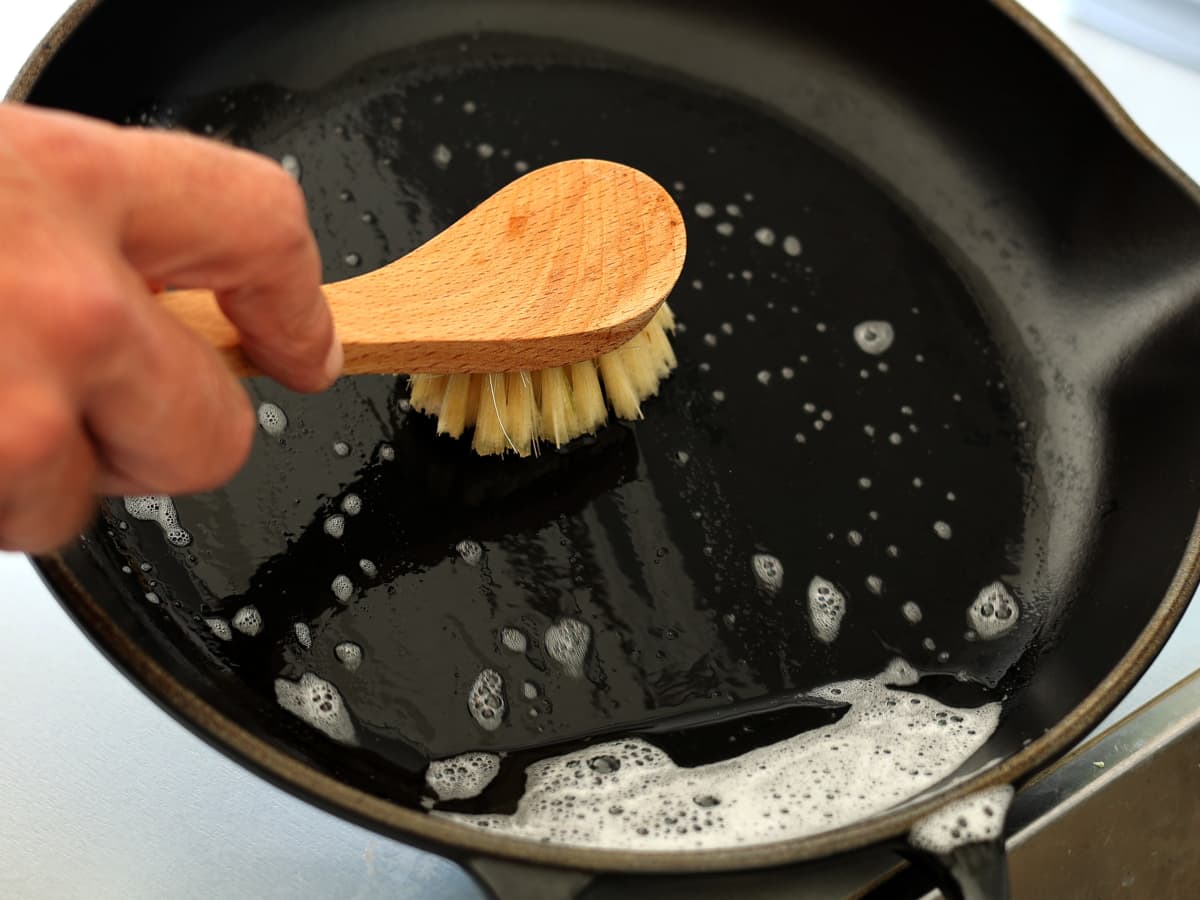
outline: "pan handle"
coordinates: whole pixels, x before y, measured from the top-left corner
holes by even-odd
[[[577,900],[592,882],[594,877],[591,873],[562,869],[556,869],[492,858],[476,857],[463,861],[463,867],[480,885],[492,900]]]

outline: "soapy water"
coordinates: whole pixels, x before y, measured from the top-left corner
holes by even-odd
[[[506,708],[506,703],[503,692],[503,679],[494,669],[484,669],[477,677],[468,694],[468,707],[471,715],[479,726],[487,731],[495,731],[502,724]]]
[[[128,514],[139,520],[156,522],[162,530],[168,542],[177,547],[184,547],[192,544],[192,535],[181,527],[172,498],[166,495],[144,495],[123,497],[124,507]]]
[[[575,618],[563,618],[546,629],[544,636],[544,644],[547,654],[562,667],[565,673],[574,678],[580,678],[583,674],[583,664],[591,641],[591,627]]]
[[[855,342],[864,353],[877,356],[882,354],[889,350],[895,339],[894,327],[886,321],[865,321],[854,327],[853,334]]]
[[[477,566],[482,559],[483,551],[481,546],[478,542],[471,540],[463,540],[458,543],[455,548],[461,559],[470,566]]]
[[[432,753],[447,757],[479,746],[481,724],[463,708],[473,678],[488,666],[503,677],[498,697],[514,708],[486,739],[489,748],[546,747],[589,728],[634,725],[679,705],[720,718],[719,703],[704,704],[710,690],[738,700],[780,690],[776,677],[807,685],[875,670],[853,662],[872,634],[932,663],[918,645],[928,630],[974,677],[986,668],[960,647],[961,618],[984,579],[956,586],[951,628],[909,626],[900,600],[918,596],[936,621],[915,569],[939,570],[949,555],[986,579],[1009,569],[976,551],[982,538],[1015,536],[1004,508],[995,528],[976,525],[992,497],[966,496],[966,485],[983,484],[974,457],[961,470],[941,434],[942,422],[983,409],[982,372],[993,365],[982,345],[945,381],[957,357],[957,288],[923,276],[881,291],[843,281],[835,267],[845,238],[813,178],[812,195],[777,200],[765,175],[723,186],[702,170],[645,166],[662,184],[681,174],[688,185],[681,202],[696,246],[676,293],[688,330],[675,336],[681,367],[635,425],[616,423],[601,433],[599,447],[618,434],[637,461],[625,488],[590,494],[570,478],[560,504],[533,484],[518,493],[565,514],[561,533],[531,509],[495,525],[469,509],[426,546],[409,519],[439,519],[438,502],[413,473],[427,442],[447,446],[429,459],[445,462],[456,448],[422,433],[402,394],[368,390],[375,413],[325,420],[321,398],[293,398],[268,383],[265,395],[281,404],[276,440],[257,441],[255,456],[309,477],[308,450],[325,480],[311,481],[318,497],[290,488],[274,497],[287,544],[307,560],[255,557],[263,578],[229,607],[254,600],[266,615],[265,636],[208,648],[241,662],[262,657],[263,685],[280,672],[265,641],[282,636],[288,677],[299,659],[336,681],[371,742],[412,724],[368,695],[403,700],[429,717]],[[445,111],[473,125],[420,129],[420,89],[388,111],[405,115],[405,141],[368,145],[396,162],[385,185],[413,170],[413,205],[400,219],[376,201],[370,174],[384,168],[351,158],[327,186],[318,160],[304,153],[310,206],[330,277],[345,277],[343,258],[351,248],[366,271],[425,239],[449,215],[510,180],[526,158],[535,166],[579,153],[581,140],[551,151],[531,120],[529,137],[505,152],[495,116],[522,115],[473,88],[445,94]],[[894,324],[904,340],[887,355],[892,377],[847,338],[867,316]],[[791,577],[772,595],[747,559],[764,546],[787,558]],[[325,515],[353,515],[342,505],[349,490],[371,501],[338,542],[321,533]],[[361,640],[371,659],[351,678],[330,652],[344,637]],[[907,382],[916,350],[929,352],[928,370],[944,378],[932,391]],[[647,683],[650,714],[621,682],[661,673],[660,683],[681,685],[674,695]],[[346,121],[348,154],[379,138],[366,118]],[[182,499],[179,508],[203,545],[219,535]],[[303,654],[291,631],[298,618],[311,622],[318,652]],[[519,623],[529,637],[523,659],[505,645],[502,628]],[[400,657],[413,673],[408,696],[388,695]],[[486,542],[472,568],[467,554],[446,552],[465,534]],[[955,540],[945,545],[929,528],[941,516],[955,521]],[[284,150],[315,146],[287,134],[265,150],[277,159]],[[833,593],[813,600],[804,588],[815,571]],[[690,453],[687,463],[661,453],[663,430],[681,437],[666,449]],[[559,454],[511,463],[518,479]],[[591,625],[580,642],[560,619],[564,614]],[[888,584],[881,602],[863,584],[869,572]],[[579,470],[591,447],[572,448],[560,456]],[[920,472],[929,482],[922,496],[907,497],[909,479]],[[941,499],[951,487],[965,495],[951,517]],[[699,484],[712,480],[675,510],[685,480]],[[344,404],[362,379],[345,379],[335,390]],[[495,142],[495,158],[482,163],[477,149],[485,138]],[[671,546],[668,560],[653,560],[649,540]],[[620,558],[600,557],[596,540],[609,539]],[[445,150],[442,174],[429,154],[439,140]],[[730,210],[747,186],[760,200]],[[604,474],[611,461],[596,452],[590,472]],[[681,640],[656,637],[667,626],[683,625]],[[465,97],[480,101],[476,116],[460,116]],[[702,605],[719,633],[713,640],[698,614]],[[526,695],[526,678],[534,678],[547,699]],[[365,204],[377,215],[372,229],[359,220]],[[404,608],[404,637],[388,607]],[[295,498],[310,520],[285,513]],[[965,403],[952,413],[950,390],[959,390]],[[920,412],[900,420],[897,410],[911,402]],[[868,492],[853,486],[860,475],[874,480]],[[708,201],[708,220],[700,223],[697,200]],[[919,301],[923,318],[910,321],[908,308]],[[379,563],[373,573],[357,561],[368,556]],[[765,445],[783,440],[786,459]],[[905,559],[883,550],[903,542]],[[862,434],[865,420],[878,427],[878,436]],[[344,437],[346,458],[329,448]],[[985,418],[985,440],[1000,442]],[[653,466],[669,459],[669,477]],[[608,522],[594,518],[609,503]],[[362,629],[368,615],[377,634]]]
[[[232,630],[229,622],[224,619],[215,617],[208,617],[203,620],[214,636],[223,641],[231,641],[233,636]]]
[[[341,603],[348,604],[353,594],[353,585],[348,576],[340,574],[335,577],[331,583],[331,589],[336,599]]]
[[[671,851],[758,844],[800,838],[857,822],[896,806],[947,778],[984,744],[999,723],[999,703],[963,710],[893,686],[912,683],[916,673],[902,662],[874,679],[841,681],[811,692],[812,697],[849,706],[841,720],[722,761],[688,768],[676,764],[667,753],[638,736],[604,743],[531,764],[526,770],[525,789],[512,815],[454,813],[435,810],[433,814],[464,824],[534,841],[620,851]]]
[[[261,402],[257,411],[257,418],[259,425],[265,433],[273,437],[281,437],[288,427],[288,418],[282,409],[276,404],[269,402]]]
[[[969,607],[967,615],[968,624],[980,639],[985,641],[998,639],[1013,629],[1017,623],[1020,612],[1019,605],[1002,581],[996,581],[982,589]]]
[[[1006,816],[1014,794],[1014,788],[1008,784],[975,794],[954,803],[949,804],[916,824],[910,832],[908,840],[914,848],[935,854],[947,854],[962,846],[999,840],[1003,835]]]
[[[814,576],[809,585],[807,593],[809,619],[813,634],[820,642],[827,644],[832,643],[838,636],[846,609],[846,601],[844,595],[829,581],[819,576]]]
[[[338,690],[334,685],[312,672],[305,672],[297,682],[278,677],[274,683],[276,699],[280,706],[337,742],[350,745],[357,744],[356,730]]]
[[[425,775],[426,783],[439,799],[443,801],[472,798],[479,795],[492,781],[499,772],[500,758],[495,754],[480,752],[469,752],[444,760],[435,760],[430,763]]]
[[[515,653],[524,654],[527,649],[527,639],[524,633],[517,628],[509,627],[504,627],[500,633],[500,640],[502,645],[508,650]]]
[[[345,641],[336,645],[334,649],[334,654],[347,670],[352,672],[357,670],[361,664],[363,659],[363,651],[361,646],[355,642]]]
[[[258,609],[252,605],[247,605],[237,610],[231,620],[232,627],[245,635],[253,637],[259,634],[263,626],[263,619]]]
[[[756,582],[761,589],[770,594],[775,594],[782,588],[783,584],[784,571],[782,563],[775,556],[760,553],[752,556],[751,565]]]
[[[312,643],[312,638],[309,626],[305,623],[301,622],[294,623],[294,632],[297,642],[306,649],[311,649]]]

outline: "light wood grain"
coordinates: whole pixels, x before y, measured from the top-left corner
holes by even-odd
[[[324,286],[345,351],[345,373],[483,373],[550,368],[595,357],[621,346],[647,325],[678,279],[686,251],[685,227],[678,206],[661,186],[639,170],[600,160],[570,160],[530,172],[495,194],[442,233],[404,257],[380,269]],[[224,354],[238,374],[258,374],[238,350],[238,334],[223,316],[212,293],[204,291],[171,291],[160,296],[165,307]]]

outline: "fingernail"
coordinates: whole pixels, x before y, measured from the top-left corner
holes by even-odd
[[[344,350],[341,342],[335,332],[330,349],[325,362],[325,374],[328,382],[332,384],[342,373],[344,365]]]

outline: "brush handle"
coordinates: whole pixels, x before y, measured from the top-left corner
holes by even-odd
[[[662,187],[640,171],[609,162],[575,159],[536,170],[507,186],[432,240],[385,267],[324,287],[345,352],[345,374],[502,372],[550,368],[599,356],[626,343],[646,326],[679,278],[687,245],[680,209]],[[175,316],[223,354],[238,375],[259,374],[239,350],[237,334],[210,292],[188,290],[163,293],[160,302]]]

